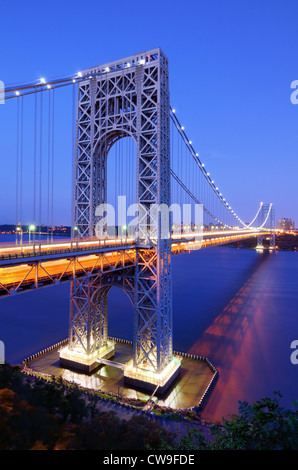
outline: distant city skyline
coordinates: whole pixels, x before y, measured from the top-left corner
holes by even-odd
[[[278,220],[278,227],[279,229],[288,230],[294,230],[295,228],[295,223],[292,219],[288,218],[283,218]]]
[[[169,59],[171,102],[201,158],[234,210],[246,221],[252,220],[261,201],[275,204],[276,222],[286,214],[294,220],[298,220],[296,176],[298,172],[297,146],[298,142],[298,106],[291,101],[291,83],[298,78],[297,66],[293,52],[298,40],[297,20],[294,14],[297,6],[295,1],[275,2],[253,0],[247,4],[233,0],[205,2],[190,0],[183,5],[177,1],[151,1],[150,6],[157,14],[150,18],[148,6],[144,7],[135,0],[126,2],[115,0],[112,11],[110,4],[91,2],[91,14],[85,22],[78,14],[79,2],[58,2],[54,0],[51,5],[31,3],[31,8],[19,1],[15,2],[14,16],[9,13],[11,8],[6,1],[0,8],[5,19],[1,25],[1,58],[0,79],[5,86],[46,78],[65,76],[145,50],[160,46]],[[56,94],[55,113],[55,148],[54,225],[71,225],[72,177],[72,87]],[[0,223],[15,223],[16,163],[16,100],[12,99],[0,106],[0,148],[1,170],[0,176],[1,200]],[[33,223],[33,123],[30,118],[24,125],[23,210],[23,224]],[[43,223],[47,225],[47,175],[47,142],[43,141]],[[32,113],[33,99],[24,100],[24,112]],[[44,125],[46,135],[47,118],[45,114]],[[44,113],[48,98],[44,97]],[[112,20],[102,21],[112,15]]]

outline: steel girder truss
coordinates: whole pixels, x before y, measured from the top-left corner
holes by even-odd
[[[148,243],[148,250],[138,250],[134,278],[134,302],[135,310],[134,333],[134,366],[139,368],[146,367],[158,373],[164,369],[172,358],[172,313],[171,290],[171,249],[170,240],[160,240],[161,224],[169,225],[169,221],[162,218],[159,211],[153,209],[162,204],[170,205],[170,147],[168,61],[160,48],[116,62],[88,70],[89,78],[79,84],[77,114],[73,214],[73,226],[77,226],[81,237],[94,235],[96,221],[96,207],[107,200],[107,156],[112,145],[120,138],[130,136],[134,139],[137,149],[137,188],[136,201],[144,208],[139,214],[139,221],[137,229],[137,239],[141,244]],[[72,303],[76,313],[72,313],[72,338],[76,337],[87,351],[100,344],[96,323],[99,322],[100,328],[103,332],[103,320],[97,308],[92,307],[91,299],[93,290],[83,284],[73,289]],[[94,321],[89,318],[94,314]],[[97,338],[91,341],[91,337]]]
[[[15,264],[9,264],[0,272],[0,296],[11,295],[46,286],[57,285],[63,282],[88,278],[109,273],[122,272],[129,267],[134,267],[136,262],[136,249],[118,249],[118,251],[112,252],[104,252],[88,255],[77,255],[67,253],[65,258],[47,260],[35,259],[25,259],[21,265],[19,260],[15,260]]]
[[[133,284],[134,276],[134,267],[130,267],[120,271],[107,273],[75,280],[72,284],[71,289],[71,294],[70,331],[69,335],[70,343],[70,349],[83,351],[86,355],[93,354],[103,346],[107,344],[108,335],[107,324],[108,318],[107,313],[107,294],[111,287],[115,285],[123,289],[134,304],[134,288]]]

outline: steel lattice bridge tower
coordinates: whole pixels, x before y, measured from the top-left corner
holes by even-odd
[[[136,201],[143,209],[138,226],[136,261],[134,267],[124,268],[115,274],[73,281],[71,298],[71,317],[69,349],[61,358],[61,362],[81,367],[80,356],[83,362],[83,368],[89,371],[97,366],[99,357],[108,358],[114,353],[113,345],[109,344],[107,332],[107,294],[112,285],[118,285],[129,295],[134,308],[134,346],[132,367],[124,372],[125,381],[150,387],[158,382],[153,378],[159,376],[160,389],[167,388],[179,371],[179,363],[173,359],[172,336],[171,250],[170,240],[160,238],[162,220],[159,214],[152,218],[152,205],[170,204],[170,148],[168,60],[159,48],[152,51],[88,70],[89,78],[80,83],[77,119],[73,226],[77,226],[82,236],[91,237],[95,235],[97,205],[107,203],[107,157],[110,149],[117,140],[130,135],[134,140],[137,150],[137,172]],[[104,75],[96,75],[101,71],[105,71]]]
[[[275,251],[274,205],[261,203],[254,219],[249,224],[242,221],[225,199],[194,149],[170,104],[168,63],[167,56],[158,48],[114,62],[85,70],[75,77],[67,77],[47,82],[42,78],[40,83],[25,84],[6,89],[6,99],[17,98],[17,122],[23,123],[23,99],[25,95],[40,95],[40,116],[42,116],[42,95],[48,93],[53,102],[49,101],[49,124],[54,111],[54,89],[71,85],[77,88],[72,228],[80,234],[79,240],[73,232],[71,240],[39,242],[30,243],[17,242],[16,246],[0,247],[0,297],[63,282],[71,282],[69,344],[59,352],[61,365],[90,373],[101,364],[107,364],[114,353],[115,344],[108,338],[108,311],[107,296],[113,285],[121,288],[128,296],[134,308],[133,357],[123,368],[125,383],[135,386],[163,394],[179,374],[180,362],[173,354],[172,289],[171,256],[176,254],[256,237],[260,249],[264,238],[270,238],[270,250]],[[136,150],[135,192],[138,217],[133,234],[123,240],[120,236],[106,239],[107,231],[106,212],[98,210],[106,205],[108,197],[107,159],[112,147],[127,136],[133,140]],[[182,224],[178,216],[181,205],[190,207]],[[35,102],[35,139],[36,143],[37,106]],[[23,229],[19,221],[15,231]],[[180,198],[179,204],[173,203]]]

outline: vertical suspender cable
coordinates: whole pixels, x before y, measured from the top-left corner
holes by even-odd
[[[119,174],[119,189],[118,196],[121,196],[122,194],[122,145],[120,140],[118,141],[119,149],[118,153],[119,163],[119,170],[118,168]],[[117,206],[118,215],[117,222],[118,230],[118,234],[119,238],[121,234],[120,222],[121,218],[121,212],[120,214],[121,207],[118,203]]]
[[[51,154],[51,103],[51,90],[49,90],[48,114],[48,139],[47,160],[47,242],[49,242],[49,235],[50,215],[50,182]]]
[[[116,221],[117,219],[118,220],[118,211],[117,202],[119,187],[119,146],[117,141],[115,144],[115,157],[114,161],[115,169],[115,202],[114,200],[115,208],[115,217],[117,218],[116,220],[115,221],[115,225],[117,225],[117,222]]]
[[[186,185],[189,190],[190,190],[191,184],[190,185],[191,180],[190,165],[190,160],[191,156],[189,151],[187,148],[187,185]],[[187,203],[190,203],[191,205],[192,201],[189,195],[187,195]],[[191,219],[190,221],[191,224]],[[191,218],[191,216],[189,217]]]
[[[18,188],[19,182],[19,99],[17,99],[17,131],[16,140],[17,144],[16,159],[16,226],[18,225],[19,221],[19,213],[18,209],[19,195],[19,186]],[[17,231],[16,233],[16,243],[17,241]]]
[[[120,139],[119,142],[120,159],[119,161],[120,165],[120,196],[124,195],[123,194],[123,144]]]
[[[128,141],[128,146],[127,165],[127,203],[128,207],[131,203],[132,205],[131,194],[132,179],[131,177],[132,157],[132,153],[131,138],[129,138]]]
[[[123,170],[124,172],[123,163],[123,153],[124,143],[121,138],[121,140],[119,140],[120,159],[120,196],[123,196]],[[121,222],[122,220],[122,216],[121,212],[122,208],[120,205],[120,217],[119,221]],[[122,228],[119,226],[120,233],[119,233],[121,236],[122,232]]]
[[[37,154],[37,97],[37,93],[35,93],[34,114],[34,169],[33,180],[34,178],[33,185],[33,223],[35,226],[36,222],[36,174]],[[35,233],[34,231],[33,238]]]
[[[23,200],[22,202],[23,196],[23,97],[22,95],[21,102],[21,120],[20,125],[21,123],[20,136],[20,201],[19,205],[20,213],[20,223],[22,227],[22,206]]]
[[[127,206],[129,205],[130,201],[130,193],[131,187],[130,189],[131,183],[130,175],[131,157],[131,145],[130,138],[127,138],[126,147],[126,190],[127,202]]]
[[[132,204],[136,203],[136,187],[137,185],[135,176],[136,172],[137,161],[136,160],[137,156],[135,139],[131,138],[131,174],[130,178],[131,184],[131,195],[130,199]]]
[[[130,198],[131,204],[137,203],[136,202],[135,196],[136,188],[136,179],[134,178],[135,174],[136,166],[136,156],[135,145],[135,141],[132,137],[130,140],[130,156],[131,160],[130,171],[130,188],[131,186]]]
[[[182,181],[183,177],[182,172],[182,149],[181,138],[178,132],[177,131],[178,147],[178,168],[179,170],[178,175],[181,181]],[[181,214],[182,212],[182,188],[180,184],[179,189],[179,203],[181,207]],[[182,223],[182,218],[181,221]]]
[[[118,190],[118,145],[116,141],[115,148],[115,183],[115,211],[116,209]]]
[[[42,222],[41,224],[42,210],[42,206],[41,208],[42,200],[42,144],[43,118],[43,96],[41,92],[40,99],[40,164],[39,185],[39,241],[41,238],[41,228]]]
[[[127,199],[128,193],[128,187],[129,189],[128,182],[129,164],[129,160],[128,143],[128,138],[126,138],[125,141],[126,141],[125,144],[125,195]]]
[[[187,159],[188,157],[187,148],[184,142],[184,140],[182,143],[184,151],[183,163],[184,181],[185,186],[187,187],[188,184],[187,179]],[[187,195],[183,187],[183,204],[186,204],[187,202]]]
[[[170,152],[170,168],[174,170],[175,172],[175,168],[174,161],[175,163],[174,146],[174,125],[172,120],[170,120],[171,145]],[[173,187],[173,178],[171,178],[170,181],[170,204],[171,206],[172,202],[175,203],[175,201],[173,201],[174,188]],[[175,215],[173,212],[172,217],[172,225],[174,224],[174,219]],[[170,233],[172,233],[172,226],[170,228]]]
[[[120,141],[121,155],[121,196],[124,196],[125,194],[124,186],[125,182],[124,168],[125,168],[124,164],[125,150],[125,142],[122,138]],[[123,203],[121,198],[121,224],[123,224],[123,213],[122,215],[123,207]],[[123,229],[121,225],[121,231],[120,233],[122,238],[123,233]]]
[[[182,150],[183,152],[182,145],[182,139],[179,133],[177,133],[178,135],[178,142],[179,156],[178,154],[179,160],[179,177],[181,180],[182,182],[183,178],[182,169],[183,167],[182,160]],[[183,205],[182,198],[182,188],[180,185],[179,192],[180,192],[179,197],[180,201],[179,201],[181,208],[181,215],[182,213],[182,203]],[[182,223],[182,218],[181,221]]]
[[[191,163],[191,167],[192,189],[192,193],[199,201],[199,195],[197,194],[196,187],[196,179],[197,173],[199,170],[194,160],[192,158]],[[194,208],[196,204],[197,203],[194,203]],[[195,211],[195,209],[193,210]],[[195,212],[193,213],[195,214]]]
[[[126,194],[126,190],[125,186],[126,182],[126,154],[127,140],[126,138],[121,140],[124,142],[122,143],[123,153],[123,162],[122,171],[123,175],[122,177],[123,181],[123,185],[122,196],[125,196]]]
[[[115,208],[116,193],[117,187],[117,149],[116,145],[115,143],[114,153],[114,157],[113,161],[114,162],[110,161],[110,170],[113,162],[114,178],[114,197],[115,199],[110,198],[107,202],[115,204],[114,205],[114,210]]]
[[[173,131],[173,122],[174,121],[170,120],[170,166],[175,172],[174,163],[174,151],[173,138],[174,140]]]
[[[130,145],[129,147],[130,142],[129,138],[126,138],[126,146],[125,165],[125,174],[126,178],[125,187],[126,185],[125,191],[126,197],[128,201],[129,195],[129,177],[130,171],[129,173],[130,159],[130,155],[129,151]],[[126,202],[126,207],[127,205],[127,200]]]
[[[72,87],[72,191],[75,191],[76,180],[75,171],[75,158],[76,147],[75,143],[76,131],[76,121],[75,100],[76,86],[75,83]],[[74,237],[75,235],[74,229],[75,219],[75,212],[74,214],[75,209],[74,204],[75,206],[75,195],[73,192],[72,196],[71,209],[71,236]],[[53,238],[53,216],[52,218],[52,240]],[[54,109],[54,94],[53,95],[53,111]],[[53,197],[53,186],[52,188],[52,199]],[[53,122],[54,120],[54,113],[53,115]],[[52,179],[53,177],[53,170],[52,172]],[[52,201],[52,207],[53,205],[53,199]],[[53,144],[52,147],[53,149]],[[54,89],[53,92],[54,93]]]
[[[53,240],[53,225],[54,205],[54,141],[55,133],[54,135],[55,121],[55,91],[53,88],[52,93],[52,159],[51,178],[52,176],[51,183],[51,232],[52,242]]]
[[[205,183],[206,181],[204,176],[203,174],[201,179],[202,183],[201,190],[201,196],[204,209],[205,207]],[[205,210],[203,210],[203,227],[205,223],[206,215]],[[204,226],[203,229],[204,231]]]

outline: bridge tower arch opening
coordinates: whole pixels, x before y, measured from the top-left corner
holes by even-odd
[[[132,366],[123,372],[127,383],[149,389],[159,386],[160,392],[167,389],[179,372],[180,362],[173,356],[172,333],[171,252],[170,239],[161,237],[163,223],[170,227],[170,220],[163,220],[161,212],[153,209],[163,204],[170,206],[170,134],[168,60],[160,49],[154,49],[122,60],[90,69],[86,73],[87,78],[78,83],[73,210],[73,226],[78,228],[80,237],[94,237],[96,226],[96,207],[107,202],[107,155],[118,140],[130,135],[136,143],[136,202],[143,208],[139,215],[135,248],[135,265],[127,271],[117,267],[117,274],[132,287],[134,299],[134,351]],[[98,342],[93,340],[98,334],[99,316],[91,301],[94,291],[102,281],[101,276],[89,276],[74,281],[72,287],[69,343],[68,354],[73,355],[79,366],[87,361],[92,370],[92,360],[99,354]],[[80,351],[80,358],[76,360],[74,354]]]
[[[103,198],[111,209],[111,216],[108,220],[107,234],[110,236],[122,236],[136,237],[136,228],[133,224],[136,219],[137,186],[136,184],[137,166],[137,149],[135,140],[131,135],[119,133],[112,137],[112,145],[109,145],[106,163],[106,193]]]

